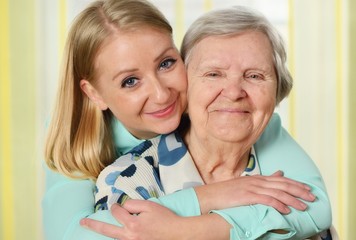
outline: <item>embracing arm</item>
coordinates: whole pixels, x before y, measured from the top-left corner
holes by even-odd
[[[221,216],[232,225],[231,232],[231,239],[255,239],[259,237],[270,239],[292,239],[290,238],[301,239],[310,236],[330,227],[331,223],[331,207],[321,175],[311,159],[281,126],[280,117],[275,113],[266,130],[255,146],[256,151],[261,169],[263,175],[270,175],[277,170],[282,170],[285,176],[292,179],[306,184],[311,188],[311,192],[316,196],[316,200],[312,202],[307,202],[308,208],[304,211],[298,211],[292,208],[290,214],[284,215],[271,207],[259,204],[249,206],[245,206],[213,211]],[[156,200],[161,204],[177,212],[182,216],[191,214],[178,209],[183,209],[192,202],[197,200],[197,196],[186,197],[179,200],[169,195]],[[288,234],[278,234],[270,232],[277,229],[287,230]],[[193,199],[188,202],[187,199]],[[182,202],[182,206],[178,205]]]
[[[86,217],[119,226],[121,226],[113,217],[110,211],[106,210],[100,211],[94,213],[94,200],[95,182],[88,180],[76,180],[68,178],[63,175],[51,170],[44,163],[44,168],[46,180],[46,187],[42,202],[42,207],[44,231],[45,239],[54,240],[77,240],[81,239],[90,240],[106,240],[111,238],[101,235],[82,227],[79,223],[81,219]],[[120,151],[124,152],[129,150],[142,142],[130,134],[116,118],[112,118],[112,126],[115,145]]]
[[[303,182],[310,186],[312,192],[318,199],[308,205],[307,211],[297,211],[291,208],[291,213],[287,215],[283,215],[278,212],[274,208],[258,204],[250,206],[245,206],[213,211],[223,217],[227,222],[231,224],[230,235],[230,239],[254,239],[258,238],[267,239],[300,239],[314,234],[329,227],[331,223],[331,211],[329,202],[323,182],[321,178],[320,174],[310,158],[282,128],[279,117],[275,114],[264,134],[256,145],[256,150],[263,175],[268,175],[273,173],[279,169],[283,171],[286,177]],[[187,189],[176,193],[151,200],[156,202],[172,210],[177,214],[181,216],[196,216],[200,214],[199,201],[194,191]],[[281,234],[273,233],[274,230],[286,230],[288,234]],[[216,214],[209,214],[215,218]],[[214,232],[219,229],[215,228]]]
[[[85,226],[105,235],[124,240],[129,239],[155,239],[159,240],[164,239],[198,239],[207,240],[230,239],[230,233],[231,225],[222,217],[217,214],[206,214],[200,215],[198,200],[193,189],[187,189],[175,193],[151,200],[160,203],[160,205],[150,201],[134,200],[127,200],[122,207],[115,203],[111,210],[117,221],[122,223],[126,227],[120,228],[108,224],[87,219],[80,222]],[[309,198],[309,189],[302,184],[290,180],[283,177],[279,171],[271,177],[259,176],[241,177],[235,180],[207,185],[195,189],[200,197],[212,199],[212,202],[207,201],[209,205],[218,207],[225,206],[247,205],[261,202],[273,206],[280,201],[281,206],[290,205],[304,211],[306,205],[300,208],[300,201],[296,200],[294,196],[298,196],[310,200],[314,199],[314,197]],[[227,196],[231,201],[220,200],[215,196]],[[174,209],[174,213],[161,205]],[[286,187],[291,190],[284,191]],[[189,211],[191,215],[186,215]],[[255,221],[252,216],[251,220]]]
[[[93,240],[104,240],[111,239],[91,231],[80,226],[79,222],[82,218],[87,217],[117,225],[117,223],[109,211],[101,211],[94,214],[94,197],[93,193],[95,185],[91,180],[75,180],[67,178],[60,174],[50,170],[45,165],[46,179],[46,190],[42,201],[43,219],[45,239],[56,240],[76,240],[80,239]]]
[[[311,188],[311,192],[316,196],[316,200],[312,202],[308,203],[308,208],[304,211],[297,211],[291,208],[291,213],[286,215],[282,215],[273,208],[262,205],[256,205],[218,211],[215,212],[222,215],[228,222],[234,226],[231,232],[232,235],[253,236],[257,237],[263,235],[264,238],[283,239],[302,239],[319,232],[330,227],[331,223],[331,209],[329,200],[323,180],[317,168],[311,159],[281,126],[280,118],[275,114],[271,120],[268,127],[255,146],[257,155],[260,165],[261,171],[263,175],[269,175],[278,169],[283,171],[285,176],[292,179],[306,184]],[[274,229],[284,229],[290,233],[278,235],[270,232],[269,231]]]

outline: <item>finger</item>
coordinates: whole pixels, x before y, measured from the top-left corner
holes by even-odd
[[[257,184],[260,184],[264,182],[277,183],[284,183],[300,187],[309,191],[312,189],[307,185],[303,183],[297,181],[284,176],[284,174],[282,171],[278,171],[269,176],[253,175],[248,177],[256,179],[254,180],[260,183]]]
[[[299,182],[284,177],[268,176],[250,176],[244,180],[249,181],[250,189],[253,188],[255,193],[261,193],[261,191],[265,191],[268,189],[273,189],[277,190],[282,191],[297,198],[300,198],[306,201],[311,202],[315,200],[315,196],[310,192],[310,188],[308,188],[303,184]],[[268,195],[278,198],[278,195],[265,194]],[[280,173],[275,173],[278,174]]]
[[[286,183],[297,186],[301,187],[309,191],[312,189],[308,186],[308,185],[297,181],[289,178],[284,177],[284,179],[285,183]]]
[[[81,219],[80,224],[80,225],[98,233],[106,236],[112,238],[122,238],[122,230],[120,227],[107,223],[106,223],[88,218]]]
[[[144,212],[149,212],[154,211],[157,207],[158,204],[155,203],[151,201],[145,200],[141,200],[129,199],[131,200],[127,200],[123,206],[123,208],[133,214],[140,214]]]
[[[129,222],[132,218],[133,217],[131,213],[123,207],[118,204],[113,204],[110,210],[112,215],[113,215],[116,220],[121,223],[125,226],[125,223]]]
[[[260,185],[263,186],[266,188],[271,188],[282,191],[285,193],[289,193],[288,194],[298,198],[300,198],[306,201],[312,202],[316,199],[315,195],[310,192],[311,191],[298,184],[296,184],[293,182],[272,182],[274,183],[268,182],[270,183],[265,183],[268,185],[262,185],[264,184]]]
[[[289,184],[294,186],[298,186],[299,187],[307,190],[309,191],[312,189],[307,185],[305,184],[292,179],[288,178],[284,176],[276,176],[272,175],[270,176],[264,176],[264,178],[266,181],[273,182],[277,182]]]
[[[283,176],[284,175],[283,171],[279,170],[277,171],[270,176]]]
[[[286,192],[278,190],[279,189],[260,189],[262,190],[258,193],[265,195],[270,202],[266,204],[275,208],[279,211],[287,206],[292,207],[298,210],[303,211],[307,209],[307,205],[304,202],[290,194]],[[280,205],[283,204],[284,206]]]
[[[247,205],[259,204],[269,206],[275,209],[279,212],[283,214],[287,214],[290,213],[290,208],[286,205],[277,199],[268,195],[258,194],[252,194],[248,199]]]

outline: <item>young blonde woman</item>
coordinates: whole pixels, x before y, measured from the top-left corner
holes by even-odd
[[[186,75],[183,63],[172,39],[172,29],[161,13],[153,6],[146,1],[134,0],[103,0],[93,2],[77,17],[70,30],[64,55],[57,101],[49,129],[46,148],[47,176],[47,187],[43,202],[45,233],[47,239],[108,239],[104,236],[96,234],[80,226],[79,221],[85,217],[118,224],[108,210],[94,213],[94,202],[95,180],[100,172],[117,158],[146,139],[170,132],[177,128],[186,106]],[[270,187],[263,187],[251,193],[253,203],[263,203],[274,207],[284,213],[288,213],[287,205],[304,211],[307,205],[299,206],[296,197],[306,196],[311,188],[277,174],[262,180],[266,182],[271,181],[286,182],[291,187],[286,190],[284,186],[280,190],[290,197],[281,200]],[[206,185],[199,190],[198,196],[192,187],[166,196],[158,200],[164,205],[183,214],[187,206],[186,201],[204,200],[213,191],[231,190],[238,187],[233,181],[225,185]],[[277,115],[264,137],[270,138],[271,142],[287,142],[291,148],[300,153],[299,157],[309,159],[288,134],[281,130],[280,122]],[[220,202],[229,202],[225,207],[237,201],[233,196],[216,196]],[[195,211],[199,211],[199,205],[194,205]],[[313,195],[305,200],[313,201]],[[260,160],[265,157],[261,153]]]

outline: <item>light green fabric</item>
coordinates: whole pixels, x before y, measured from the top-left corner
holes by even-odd
[[[281,123],[279,117],[275,117],[269,122],[269,127],[261,137],[255,146],[257,156],[260,166],[262,175],[272,175],[277,169],[283,171],[285,176],[307,184],[312,188],[312,192],[317,196],[317,200],[312,203],[308,204],[308,209],[302,212],[291,209],[293,212],[287,215],[282,215],[273,208],[262,205],[256,205],[223,210],[215,212],[224,217],[233,227],[231,231],[231,239],[254,239],[262,237],[258,239],[304,239],[330,227],[332,222],[331,207],[324,183],[318,169],[306,153],[297,144],[284,129],[280,127]],[[284,229],[291,232],[288,234],[282,235],[267,232],[274,229]]]
[[[231,239],[253,239],[252,236],[260,235],[268,229],[278,228],[283,224],[284,228],[294,229],[298,232],[313,228],[318,229],[327,228],[331,223],[331,212],[329,202],[321,176],[308,156],[282,128],[279,116],[274,115],[264,134],[256,145],[256,149],[262,173],[267,176],[279,169],[283,170],[286,176],[309,184],[318,198],[316,202],[310,205],[307,212],[299,213],[295,211],[291,215],[282,216],[278,214],[271,208],[256,205],[256,209],[250,210],[250,206],[224,210],[215,212],[222,216],[233,226],[231,230]],[[46,173],[47,189],[43,201],[43,216],[46,239],[55,240],[76,240],[80,239],[91,240],[109,239],[81,227],[78,223],[80,219],[87,216],[101,221],[105,221],[114,224],[118,224],[108,211],[100,211],[94,214],[94,194],[94,183],[87,180],[70,180],[47,169]],[[161,198],[152,200],[168,207],[175,212],[183,216],[194,216],[200,213],[197,197],[192,189],[187,189]],[[252,222],[253,214],[258,208],[262,208],[261,213],[265,213],[263,220],[257,218]],[[269,223],[268,227],[260,224],[262,220]],[[286,161],[295,162],[294,164],[286,164]]]
[[[118,121],[114,116],[112,119],[112,125],[114,142],[118,155],[122,155],[126,153],[133,148],[133,147],[138,145],[144,141],[136,138],[128,131],[126,129],[120,121]]]
[[[45,165],[46,181],[46,189],[44,197],[42,201],[43,216],[43,220],[45,239],[52,240],[77,240],[81,239],[90,240],[103,240],[108,238],[81,227],[79,224],[80,219],[90,216],[91,218],[106,222],[114,223],[118,224],[109,211],[101,211],[94,214],[94,197],[95,183],[90,180],[74,180],[52,171]],[[112,123],[115,145],[118,152],[125,153],[129,150],[143,141],[136,138],[126,130],[120,122],[114,119]]]

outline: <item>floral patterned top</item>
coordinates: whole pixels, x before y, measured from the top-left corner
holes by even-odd
[[[97,182],[95,198],[95,210],[101,210],[110,209],[111,205],[115,203],[123,204],[126,199],[147,199],[153,197],[159,197],[179,190],[204,184],[204,183],[180,135],[176,133],[172,133],[167,135],[161,135],[153,139],[145,141],[118,159],[102,171],[99,176]],[[252,148],[248,164],[242,175],[249,175],[260,174],[260,170],[255,153],[254,148]]]

